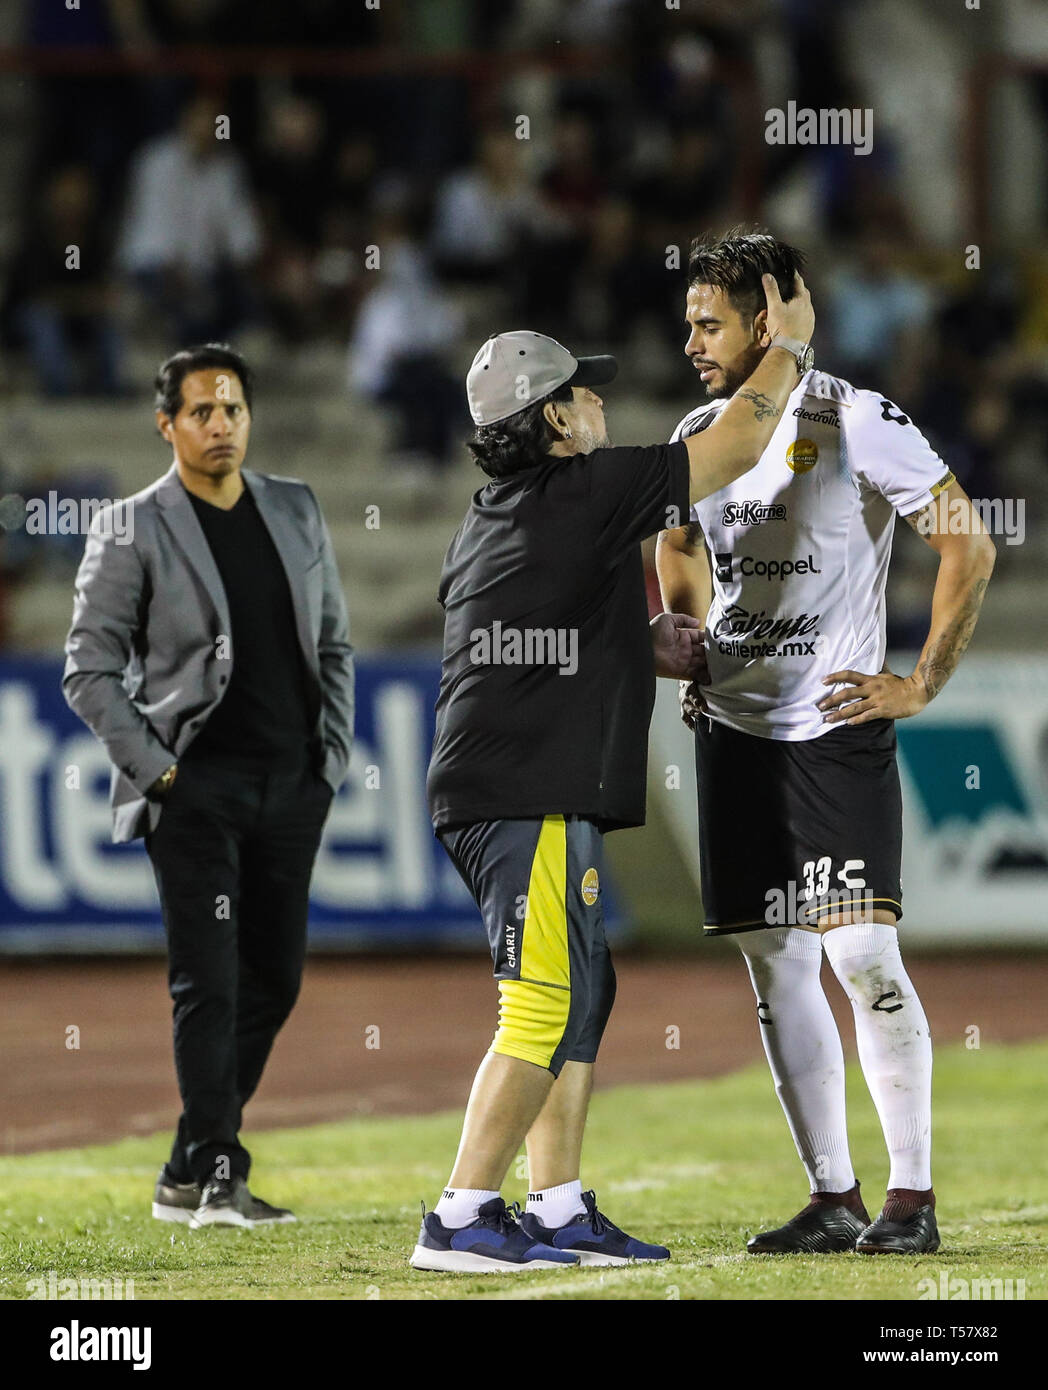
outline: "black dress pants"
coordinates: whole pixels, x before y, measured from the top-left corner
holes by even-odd
[[[176,1070],[183,1108],[167,1169],[171,1181],[203,1183],[211,1175],[247,1178],[251,1157],[239,1140],[242,1109],[257,1087],[276,1035],[297,999],[306,949],[309,883],[322,829],[334,793],[305,757],[296,771],[247,770],[215,759],[183,759],[155,830],[145,838],[159,893],[168,945]]]

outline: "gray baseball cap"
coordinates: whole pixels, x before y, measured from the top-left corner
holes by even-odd
[[[561,385],[595,386],[610,382],[619,370],[616,358],[607,355],[576,358],[557,341],[536,332],[521,330],[494,335],[485,342],[476,355],[466,379],[467,398],[472,418],[476,425],[489,425],[510,417],[545,397]]]

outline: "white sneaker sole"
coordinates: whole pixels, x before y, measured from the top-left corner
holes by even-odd
[[[483,1273],[500,1272],[525,1273],[535,1270],[560,1270],[577,1267],[577,1265],[537,1259],[523,1263],[505,1261],[461,1251],[443,1251],[417,1245],[408,1263],[415,1269],[437,1272],[466,1273]]]
[[[598,1266],[624,1266],[641,1264],[645,1265],[667,1263],[669,1258],[654,1260],[612,1256],[588,1251],[576,1250],[571,1252],[578,1255],[582,1265],[593,1267]]]
[[[154,1219],[167,1222],[183,1224],[190,1224],[195,1214],[195,1208],[188,1208],[174,1207],[153,1201],[152,1207],[152,1215]]]
[[[282,1215],[284,1216],[272,1217],[261,1217],[253,1218],[251,1224],[255,1226],[266,1226],[280,1224],[289,1224],[297,1222],[298,1218],[293,1214]]]
[[[199,1229],[209,1226],[222,1226],[241,1229],[253,1229],[255,1223],[238,1212],[226,1209],[213,1212],[193,1213],[189,1224],[191,1229]]]

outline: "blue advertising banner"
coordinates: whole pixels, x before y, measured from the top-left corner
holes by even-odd
[[[113,846],[108,798],[110,765],[104,749],[66,705],[60,687],[62,664],[56,660],[0,661],[0,952],[163,949],[163,933],[155,885],[143,842]],[[487,947],[476,907],[432,832],[425,803],[425,777],[432,740],[440,664],[431,658],[359,659],[357,665],[357,737],[350,774],[332,804],[313,875],[310,916],[311,944],[323,948],[396,948],[413,945]],[[609,892],[603,905],[610,926],[615,916]]]

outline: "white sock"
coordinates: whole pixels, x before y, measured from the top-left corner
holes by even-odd
[[[529,1192],[527,1197],[526,1212],[539,1218],[546,1227],[552,1228],[565,1225],[575,1216],[584,1212],[585,1208],[582,1199],[581,1179],[571,1182],[536,1192]]]
[[[477,1218],[480,1206],[500,1195],[498,1191],[494,1191],[446,1188],[435,1206],[434,1211],[445,1227],[453,1229],[465,1227]]]
[[[843,1054],[840,1036],[820,981],[822,949],[819,935],[793,926],[742,933],[736,938],[745,958],[757,998],[761,1035],[775,1085],[812,1192],[844,1192],[856,1184],[847,1139]]]
[[[895,925],[862,922],[830,929],[823,938],[826,954],[853,1007],[860,1064],[881,1121],[891,1165],[888,1188],[930,1189],[932,1047],[927,1019],[901,959]]]

